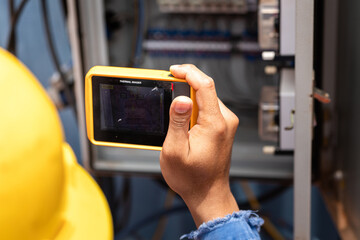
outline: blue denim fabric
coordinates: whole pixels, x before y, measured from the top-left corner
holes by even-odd
[[[179,239],[183,239],[206,240],[214,240],[218,239],[225,240],[236,240],[240,239],[249,240],[256,240],[260,239],[259,233],[261,225],[264,223],[263,219],[258,216],[257,214],[250,210],[245,211],[241,211],[230,214],[223,218],[219,218],[200,225],[200,226],[197,230],[183,236]]]

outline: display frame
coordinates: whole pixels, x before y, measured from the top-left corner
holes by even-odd
[[[113,67],[105,66],[95,66],[89,70],[85,78],[85,104],[87,132],[88,138],[94,145],[115,147],[130,148],[149,150],[161,150],[164,139],[165,140],[169,119],[169,110],[173,96],[173,84],[178,82],[187,83],[184,79],[174,78],[169,71],[132,68]],[[101,129],[100,84],[113,84],[117,86],[146,87],[156,87],[164,90],[164,107],[163,111],[165,132],[161,134],[142,132],[120,131],[112,129]],[[197,108],[194,89],[189,86],[189,96],[193,101],[193,110],[190,122],[190,128],[196,123],[198,109]]]

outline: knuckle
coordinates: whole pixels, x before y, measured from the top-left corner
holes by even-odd
[[[193,74],[198,70],[195,65],[191,64],[183,64],[182,66],[186,73],[189,74]]]
[[[205,77],[203,80],[203,86],[210,89],[215,89],[215,84],[214,80],[210,77]]]
[[[232,124],[233,128],[237,129],[237,128],[239,124],[239,119],[234,113],[232,119]]]
[[[223,137],[226,136],[227,129],[227,125],[226,125],[225,121],[218,121],[216,125],[215,123],[214,129],[214,133],[219,137]]]
[[[183,67],[189,70],[193,70],[198,69],[194,66],[196,65],[190,64],[183,64]]]

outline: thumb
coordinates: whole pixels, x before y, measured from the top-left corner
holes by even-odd
[[[188,140],[188,136],[190,117],[191,117],[192,109],[193,104],[191,99],[187,97],[183,96],[178,96],[180,97],[175,98],[172,103],[170,109],[170,116],[168,132],[166,138],[165,142],[169,145],[179,146],[179,144],[182,145],[182,143],[187,144]]]

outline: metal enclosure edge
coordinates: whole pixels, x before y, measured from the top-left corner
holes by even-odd
[[[296,33],[295,37],[296,41],[295,46],[295,120],[295,147],[294,172],[294,239],[301,240],[310,239],[311,229],[311,161],[312,151],[313,111],[313,41],[314,19],[314,0],[296,0]]]

